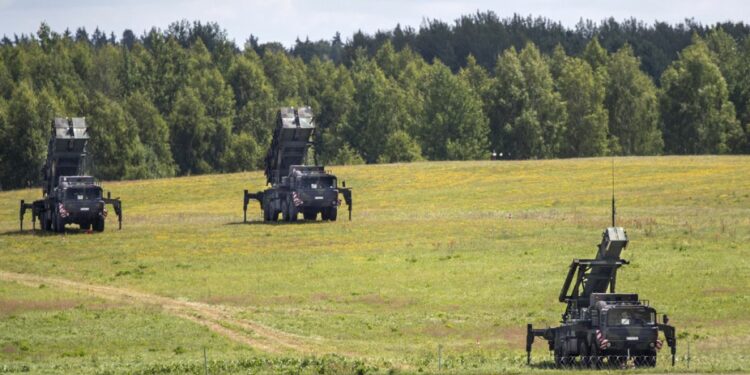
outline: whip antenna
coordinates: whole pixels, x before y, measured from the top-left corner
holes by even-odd
[[[612,161],[612,165],[611,169],[612,177],[612,205],[611,209],[612,223],[612,227],[615,227],[616,207],[615,200],[615,178],[614,176],[615,172],[614,167],[614,163],[615,159],[613,154]]]

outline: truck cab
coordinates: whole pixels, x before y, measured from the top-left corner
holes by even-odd
[[[288,182],[291,192],[292,202],[297,212],[301,212],[306,220],[314,220],[320,212],[322,220],[328,220],[335,221],[337,217],[338,206],[340,205],[339,197],[339,193],[336,176],[326,173],[322,167],[314,166],[292,166]]]
[[[84,230],[92,229],[99,232],[103,231],[107,212],[104,205],[111,204],[118,219],[120,229],[122,224],[122,206],[119,198],[104,197],[100,184],[92,177],[87,175],[87,143],[89,139],[88,129],[84,118],[55,118],[52,122],[50,139],[48,145],[47,158],[41,172],[43,178],[42,199],[27,203],[21,199],[19,212],[20,226],[22,231],[25,212],[30,209],[32,213],[32,225],[34,229],[38,218],[43,231],[64,232],[66,224],[78,224]]]
[[[605,356],[610,356],[643,358],[643,365],[654,365],[656,352],[663,345],[659,339],[659,329],[656,310],[649,306],[647,302],[638,300],[637,294],[614,294],[596,293],[591,295],[592,303],[590,310],[591,324],[593,332],[588,339],[589,354],[594,353]]]
[[[79,225],[84,230],[92,229],[99,232],[104,231],[104,225],[107,214],[102,189],[92,176],[61,176],[58,184],[54,191],[54,197],[53,201],[58,205],[51,210],[52,214],[49,220],[55,220],[51,224],[59,231],[63,230],[65,225],[74,223]]]

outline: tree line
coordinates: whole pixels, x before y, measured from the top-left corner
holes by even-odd
[[[252,35],[240,49],[217,24],[181,21],[161,30],[155,28],[137,37],[128,29],[119,38],[97,30],[90,36],[85,29],[57,33],[43,23],[35,35],[4,37],[0,44],[0,185],[5,189],[38,184],[53,116],[86,116],[89,127],[92,172],[101,179],[134,179],[259,169],[271,138],[277,107],[311,105],[319,128],[314,145],[319,159],[326,164],[382,163],[424,160],[463,160],[496,157],[512,159],[630,155],[747,153],[750,149],[750,38],[744,25],[669,27],[689,35],[689,42],[653,78],[641,50],[651,32],[641,40],[623,40],[616,48],[606,36],[612,22],[546,34],[538,31],[562,27],[540,21],[497,21],[490,12],[460,18],[452,28],[437,21],[426,22],[419,31],[396,29],[371,36],[357,33],[344,43],[338,34],[330,41],[300,42],[288,50],[277,43],[260,44]],[[506,46],[494,39],[498,34],[511,41]],[[464,52],[456,52],[463,39]],[[650,31],[664,27],[657,23]]]

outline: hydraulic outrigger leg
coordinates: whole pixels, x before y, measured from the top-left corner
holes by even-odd
[[[107,194],[107,198],[103,199],[105,204],[110,204],[112,205],[115,212],[118,217],[118,229],[121,230],[122,228],[122,218],[123,214],[122,209],[122,204],[120,198],[111,198],[111,195],[109,191]]]
[[[19,213],[20,223],[20,230],[23,231],[23,224],[25,213],[27,209],[31,209],[32,211],[32,229],[35,230],[36,228],[35,227],[36,219],[38,215],[34,208],[34,204],[32,203],[27,203],[26,204],[24,200],[20,200],[20,209]]]
[[[352,193],[351,188],[341,188],[339,189],[340,193],[344,196],[344,199],[348,207],[348,211],[349,221],[351,221],[352,217],[352,204],[353,206]]]
[[[248,190],[244,190],[243,201],[243,211],[244,217],[243,222],[246,223],[247,221],[247,211],[248,205],[250,200],[253,199],[257,200],[260,204],[261,211],[264,209],[264,202],[263,204],[264,192],[251,193],[250,194]]]

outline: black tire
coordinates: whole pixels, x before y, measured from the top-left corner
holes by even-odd
[[[288,210],[288,201],[286,200],[285,199],[282,203],[282,218],[284,222],[289,222],[290,220],[290,216]]]
[[[86,231],[90,230],[92,228],[92,224],[90,223],[84,223],[80,224],[80,229]]]
[[[589,364],[592,369],[601,369],[603,364],[602,356],[600,355],[599,350],[597,346],[596,340],[593,340],[590,346],[589,354],[591,357]]]
[[[49,221],[46,213],[42,213],[40,216],[40,229],[44,231],[48,231],[49,230],[48,225],[49,227]]]
[[[298,210],[291,198],[289,197],[287,200],[287,209],[289,217],[288,221],[292,222],[296,222],[298,218]]]
[[[645,352],[635,358],[634,363],[636,367],[656,367],[656,352]]]
[[[336,221],[337,217],[337,207],[331,207],[330,209],[329,207],[329,212],[328,219],[331,221]]]
[[[592,358],[589,352],[589,345],[584,341],[579,341],[579,351],[581,366],[583,368],[587,368],[591,367],[591,362]]]
[[[64,233],[65,231],[65,222],[63,218],[61,218],[58,214],[54,214],[54,227],[55,225],[54,231],[58,233]]]
[[[613,368],[619,368],[622,362],[621,361],[621,357],[619,356],[611,355],[607,357],[608,361],[608,367]]]
[[[93,226],[93,230],[97,232],[103,232],[105,228],[105,219],[101,217],[97,217],[94,221]]]
[[[317,212],[315,211],[305,211],[304,213],[303,211],[303,216],[306,221],[315,221],[317,218]]]
[[[263,209],[263,218],[265,222],[271,221],[271,211],[270,204],[266,203],[265,202]]]

